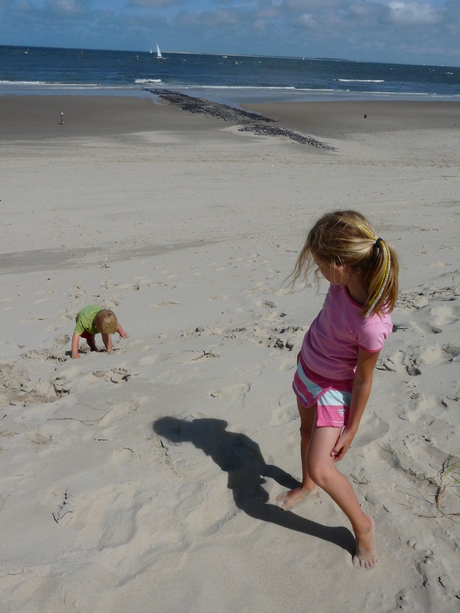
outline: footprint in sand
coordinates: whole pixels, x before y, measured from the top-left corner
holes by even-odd
[[[297,360],[295,354],[284,359],[280,367],[280,372],[285,372],[291,370],[295,368],[297,364]]]
[[[398,306],[402,308],[407,311],[411,311],[418,310],[429,304],[429,300],[425,294],[421,291],[417,292],[406,292],[402,291],[398,298]]]
[[[31,350],[21,354],[21,358],[27,360],[39,360],[43,362],[50,361],[54,361],[60,363],[64,362],[70,359],[66,354],[65,349],[61,349],[55,350],[43,349],[45,350]]]
[[[207,299],[207,301],[224,300],[228,300],[229,298],[228,296],[224,295],[215,295],[217,296],[213,296]]]
[[[375,413],[367,418],[365,422],[360,429],[358,435],[357,435],[353,444],[357,448],[361,448],[374,443],[379,439],[380,439],[389,431],[390,427],[389,423],[381,418]]]
[[[266,286],[262,284],[259,284],[253,287],[249,288],[248,288],[244,291],[247,293],[262,293],[270,291],[268,290],[270,289]]]
[[[437,365],[445,363],[451,361],[453,357],[453,353],[447,350],[447,347],[441,346],[437,344],[433,344],[425,348],[421,353],[418,359],[423,363],[431,365]],[[455,349],[450,350],[455,353]],[[458,355],[458,347],[457,352],[455,355]]]
[[[66,377],[61,375],[57,377],[52,381],[55,393],[59,397],[64,396],[71,393],[71,382],[67,381]]]
[[[433,307],[430,312],[434,317],[433,323],[437,326],[449,324],[453,323],[458,320],[455,310],[451,307],[446,305],[438,305],[440,306]]]
[[[250,391],[251,387],[250,383],[242,383],[223,388],[215,391],[209,392],[210,396],[214,398],[225,397],[232,397],[244,395]]]
[[[117,465],[127,461],[133,458],[134,456],[133,450],[129,448],[123,448],[113,452],[111,456],[111,461]]]
[[[50,434],[42,434],[41,432],[37,431],[31,431],[27,433],[27,437],[30,442],[36,445],[45,445],[49,444],[52,440],[52,435]]]
[[[146,365],[150,365],[153,364],[157,362],[160,356],[157,354],[153,354],[142,357],[139,361],[140,366]]]
[[[419,323],[411,322],[407,325],[409,329],[415,332],[423,334],[438,334],[442,333],[442,329],[427,322],[421,322]]]
[[[55,338],[55,342],[56,344],[65,346],[69,345],[70,341],[70,337],[68,334],[64,334]]]
[[[184,352],[193,355],[191,357],[182,363],[184,364],[189,364],[194,363],[200,361],[206,361],[207,359],[220,357],[220,354],[210,351],[200,350],[202,351],[191,350]]]
[[[402,419],[407,420],[412,423],[422,422],[420,423],[431,425],[434,421],[439,413],[445,406],[442,400],[433,395],[427,395],[419,392],[414,389],[410,394],[410,406],[398,416]]]
[[[119,368],[110,369],[105,371],[96,371],[92,372],[92,375],[97,378],[104,378],[105,381],[110,382],[117,384],[124,381],[127,382],[132,375],[132,373],[128,370],[119,366]]]
[[[157,303],[152,305],[152,306],[160,308],[161,307],[169,306],[178,305],[179,303],[175,301],[164,301],[166,302]]]
[[[460,345],[448,344],[443,346],[443,351],[449,356],[449,361],[453,361],[456,362],[460,360]]]
[[[140,492],[138,484],[130,483],[124,483],[119,485],[108,485],[78,498],[74,503],[74,515],[79,527],[80,538],[85,542],[94,542],[99,550],[107,548],[115,548],[129,543],[138,531],[138,520],[137,515],[143,505],[138,499]]]
[[[436,472],[436,467],[440,468],[447,456],[447,454],[427,440],[420,439],[419,433],[404,435],[397,445],[392,445],[392,454],[387,454],[387,461],[391,463],[393,469],[400,470],[407,475],[418,477],[425,480]]]
[[[271,419],[268,425],[275,426],[280,426],[288,423],[295,420],[298,420],[298,411],[297,406],[295,402],[290,403],[285,405],[280,406],[274,410],[273,410]]]
[[[55,387],[52,379],[31,379],[27,372],[5,364],[6,365],[2,365],[0,380],[0,389],[1,393],[0,402],[3,406],[9,404],[15,405],[19,404],[25,407],[37,404],[51,403],[56,401],[61,395]]]
[[[433,552],[429,552],[414,566],[420,575],[428,598],[428,602],[441,603],[453,602],[458,599],[460,587],[460,581],[455,576],[449,566],[446,568],[442,560]],[[453,611],[456,608],[454,604]]]
[[[101,427],[106,427],[128,415],[136,411],[139,407],[139,403],[132,401],[128,401],[114,406],[103,416],[98,425]]]
[[[406,354],[403,350],[399,350],[382,362],[378,361],[377,368],[380,370],[385,370],[402,373],[406,373],[412,376],[420,375],[421,371],[415,358]]]

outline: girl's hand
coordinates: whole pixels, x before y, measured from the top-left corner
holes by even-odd
[[[348,450],[354,438],[355,434],[350,431],[344,430],[337,440],[335,445],[331,452],[331,456],[334,458],[334,462],[340,461],[344,456]]]

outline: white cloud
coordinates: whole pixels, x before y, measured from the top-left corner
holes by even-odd
[[[52,12],[71,17],[74,16],[80,16],[86,14],[88,10],[87,4],[86,0],[48,0],[46,5],[48,10]]]
[[[315,21],[312,16],[312,15],[307,13],[300,16],[300,22],[304,25],[308,27],[314,26],[315,25]]]
[[[434,8],[429,4],[422,4],[415,2],[405,2],[397,0],[389,2],[388,6],[391,12],[391,18],[394,22],[405,25],[420,24],[431,24],[439,21],[440,17]]]

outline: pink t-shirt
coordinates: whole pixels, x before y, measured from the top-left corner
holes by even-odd
[[[351,298],[346,287],[330,285],[322,310],[313,322],[304,338],[301,351],[303,361],[308,368],[315,373],[329,380],[338,381],[352,379],[356,370],[359,348],[369,352],[377,352],[381,350],[385,341],[392,332],[392,322],[388,313],[382,317],[375,315],[365,318],[360,312],[363,307]]]

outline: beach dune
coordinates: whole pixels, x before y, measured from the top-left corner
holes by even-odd
[[[0,96],[2,245],[0,255],[0,441],[2,476],[0,483],[0,588],[2,613],[206,611],[392,611],[454,613],[460,597],[459,527],[460,429],[459,399],[460,313],[459,220],[460,104],[424,102],[318,103],[253,105],[249,108],[330,145],[334,151],[319,150],[282,137],[256,136],[218,119],[189,114],[150,97]],[[327,286],[288,292],[286,282],[311,223],[325,210],[359,209],[397,250],[402,264],[400,299],[393,315],[394,329],[378,361],[372,394],[356,439],[339,467],[352,483],[363,509],[376,520],[379,563],[369,573],[352,567],[354,539],[346,517],[324,493],[288,513],[276,507],[275,497],[300,479],[298,416],[291,384],[302,337],[321,306]],[[123,340],[114,337],[114,355],[87,352],[82,344],[80,361],[69,358],[76,312],[89,303],[113,309],[131,336]]]

